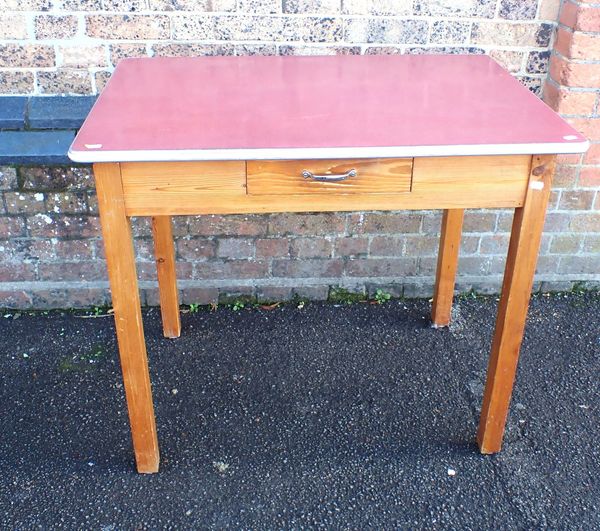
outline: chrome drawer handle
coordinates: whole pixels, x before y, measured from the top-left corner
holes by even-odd
[[[325,181],[332,182],[343,181],[351,177],[357,176],[357,171],[354,169],[352,169],[347,172],[343,174],[339,174],[321,175],[314,174],[308,170],[302,170],[302,176],[307,179],[311,179],[317,181]]]

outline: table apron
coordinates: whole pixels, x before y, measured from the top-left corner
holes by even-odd
[[[412,174],[408,183],[402,187],[381,185],[373,188],[378,192],[345,193],[343,187],[332,188],[330,183],[323,183],[322,190],[318,184],[308,193],[293,193],[298,187],[292,186],[289,194],[285,194],[285,187],[279,186],[276,194],[267,191],[263,194],[254,190],[249,195],[247,184],[247,163],[243,161],[181,162],[134,162],[120,163],[126,214],[131,216],[260,213],[327,211],[390,210],[489,208],[513,208],[523,206],[531,167],[531,155],[506,155],[502,156],[420,157],[412,160]],[[311,161],[302,161],[309,169]],[[296,179],[304,179],[299,173]]]

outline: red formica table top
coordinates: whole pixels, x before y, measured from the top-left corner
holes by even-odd
[[[575,153],[587,150],[587,140],[489,57],[477,55],[405,55],[389,56],[141,58],[121,61],[74,141],[69,154],[77,162],[333,158],[514,154]]]

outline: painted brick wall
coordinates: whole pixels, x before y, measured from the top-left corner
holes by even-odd
[[[586,2],[564,2],[560,20],[558,0],[194,0],[100,1],[0,0],[0,93],[91,93],[101,88],[120,57],[141,55],[376,53],[466,52],[491,54],[536,93],[544,86],[546,99],[594,141],[600,141],[600,116],[596,115],[600,81],[595,32],[600,8]],[[181,217],[174,221],[180,282],[183,303],[206,303],[224,296],[251,295],[267,300],[286,299],[294,295],[325,299],[331,284],[359,291],[383,288],[397,295],[428,296],[432,289],[440,223],[439,212],[364,213],[338,214],[309,214]],[[93,182],[88,167],[0,167],[0,306],[33,307],[61,307],[100,304],[109,301]],[[585,157],[561,157],[544,234],[537,274],[536,290],[570,289],[577,282],[600,285],[600,152],[595,144]],[[457,289],[497,292],[501,281],[511,220],[509,211],[468,211],[466,215]],[[134,220],[143,302],[157,304],[151,235],[147,219]],[[553,74],[546,80],[550,55]]]

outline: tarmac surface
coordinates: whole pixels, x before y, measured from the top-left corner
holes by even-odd
[[[463,298],[456,301],[453,325],[448,329],[431,329],[428,301],[419,300],[337,306],[325,303],[289,304],[270,310],[257,308],[205,310],[183,314],[181,339],[163,339],[158,309],[145,310],[144,316],[161,452],[161,473],[141,476],[135,472],[112,318],[58,312],[30,315],[6,311],[0,319],[0,528],[5,529],[259,529],[323,528],[330,529],[600,529],[600,297],[599,293],[535,296],[530,312],[503,450],[495,456],[480,456],[474,441],[497,302],[495,298]]]

